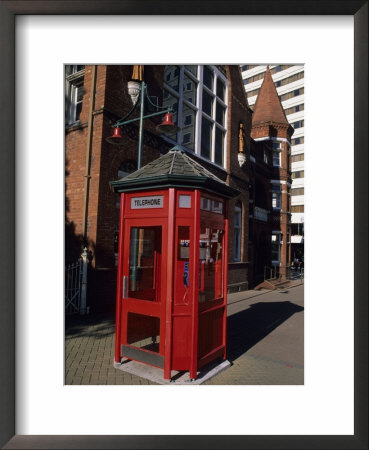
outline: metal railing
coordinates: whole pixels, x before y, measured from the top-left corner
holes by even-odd
[[[292,266],[278,266],[276,265],[272,267],[264,266],[264,280],[279,280],[283,278],[289,280],[304,279],[304,267],[301,265],[296,267]]]
[[[270,279],[277,279],[277,269],[279,269],[279,267],[275,266],[271,267],[267,266],[264,266],[264,281]]]
[[[82,273],[82,258],[76,262],[67,266],[65,269],[65,313],[70,314],[79,313],[81,300]]]
[[[87,284],[87,248],[85,248],[80,259],[74,263],[69,265],[65,269],[65,313],[69,315],[72,314],[84,314],[89,312],[86,306]]]

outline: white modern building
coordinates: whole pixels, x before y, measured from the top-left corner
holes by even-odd
[[[285,113],[288,121],[294,128],[291,143],[291,158],[292,180],[291,198],[292,226],[291,244],[292,258],[303,256],[304,230],[304,65],[277,65],[269,64],[270,71]],[[267,65],[242,65],[241,67],[244,84],[250,108],[254,106],[263,80]]]

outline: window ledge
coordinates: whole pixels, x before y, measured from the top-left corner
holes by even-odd
[[[68,132],[76,130],[82,128],[87,127],[87,122],[83,123],[79,122],[81,121],[76,121],[76,122],[68,124],[65,125],[65,131]]]

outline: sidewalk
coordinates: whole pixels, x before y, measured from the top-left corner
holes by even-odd
[[[297,280],[292,286],[278,291],[245,291],[228,295],[227,324],[228,358],[232,366],[203,384],[216,384],[237,385],[242,384],[283,385],[304,383],[304,372],[303,367],[304,357],[303,284]],[[107,315],[91,316],[67,317],[65,336],[65,384],[101,385],[126,384],[126,385],[155,384],[143,378],[113,368],[114,352],[114,317]]]

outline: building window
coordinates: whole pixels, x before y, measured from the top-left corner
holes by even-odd
[[[73,124],[79,120],[82,108],[84,76],[85,69],[85,65],[65,65],[65,88],[66,104],[65,117],[67,125]]]
[[[272,234],[271,241],[271,255],[272,263],[275,264],[279,264],[280,260],[281,239],[281,234],[279,233],[277,234]]]
[[[297,138],[291,140],[291,144],[292,146],[302,144],[304,143],[304,136]]]
[[[297,196],[304,195],[304,187],[300,187],[302,188],[293,188],[291,191],[291,195],[293,196]]]
[[[241,69],[243,71],[249,70],[255,67],[257,67],[257,65],[253,64],[255,65],[243,65]]]
[[[273,152],[273,166],[275,166],[280,167],[281,163],[280,165],[280,152]]]
[[[291,98],[293,98],[299,95],[305,94],[304,93],[304,87],[298,89],[279,96],[281,101],[282,102]]]
[[[263,72],[261,73],[260,73],[251,77],[247,78],[244,79],[244,85],[257,81],[264,78],[265,73]]]
[[[165,66],[163,105],[174,109],[173,120],[179,127],[180,131],[164,137],[171,143],[182,146],[184,150],[190,151],[218,165],[223,167],[225,163],[226,140],[227,90],[227,79],[216,67],[212,66]]]
[[[300,154],[296,155],[292,155],[291,158],[291,162],[296,162],[305,160],[304,159],[304,154]]]
[[[292,114],[296,112],[303,111],[304,109],[304,104],[299,104],[301,105],[296,105],[296,106],[285,109],[285,114],[288,115]]]
[[[291,212],[304,212],[304,205],[294,205],[296,206],[291,206]]]
[[[297,235],[301,236],[304,235],[304,223],[292,223],[291,226],[291,235]]]
[[[189,126],[192,124],[192,120],[193,116],[190,114],[191,115],[186,115],[184,119],[184,125]]]
[[[253,97],[254,96],[258,94],[260,90],[260,88],[247,92],[247,98]]]
[[[272,144],[273,150],[273,166],[278,167],[282,166],[281,165],[281,153],[282,149],[281,147],[281,143],[279,142],[274,141]]]
[[[182,144],[185,145],[190,144],[191,140],[191,133],[187,133],[183,135],[183,137]]]
[[[304,178],[304,170],[300,171],[298,171],[292,172],[292,176],[291,174],[292,179],[300,178]]]
[[[291,124],[294,128],[295,129],[299,128],[304,127],[304,120],[300,120],[292,123]]]
[[[283,86],[298,80],[304,78],[304,72],[300,72],[296,74],[278,81],[274,84],[276,84],[276,87]],[[295,92],[297,91],[296,89]],[[300,94],[295,94],[298,95]]]
[[[279,192],[272,192],[272,205],[273,209],[280,209],[281,207],[281,193]]]
[[[235,205],[234,220],[234,261],[240,261],[241,259],[241,243],[242,221],[242,204],[239,200]]]

